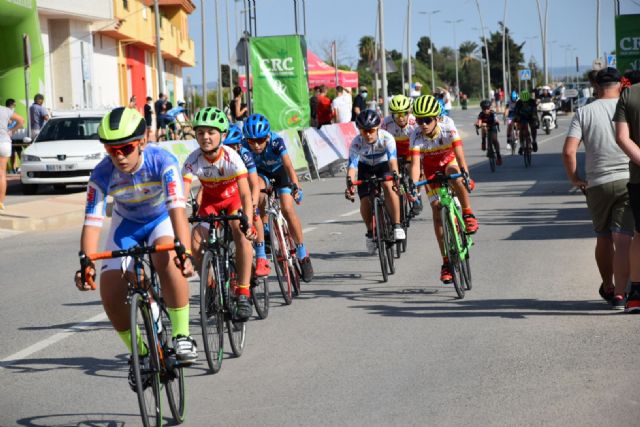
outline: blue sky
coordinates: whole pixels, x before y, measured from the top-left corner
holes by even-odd
[[[357,43],[364,34],[374,36],[377,0],[306,0],[307,32],[308,47],[323,58],[323,48],[336,39],[339,47],[339,62],[355,66],[358,58]],[[590,65],[596,55],[596,0],[548,0],[549,8],[547,25],[548,57],[549,66],[554,68],[574,64],[576,55],[581,65]],[[428,16],[419,12],[441,11],[431,15],[433,40],[435,47],[454,46],[453,25],[445,21],[464,20],[454,25],[458,44],[467,40],[479,41],[480,22],[475,0],[412,0],[411,51],[415,54],[418,38],[429,34]],[[517,43],[526,42],[524,49],[527,59],[532,55],[542,64],[542,50],[536,0],[508,0],[506,23]],[[257,36],[291,34],[295,33],[293,0],[257,0]],[[405,31],[408,0],[384,0],[385,49],[406,51]],[[221,61],[227,63],[228,54],[225,3],[228,3],[230,24],[229,39],[232,50],[237,42],[236,20],[243,27],[242,11],[244,0],[217,0],[219,5]],[[217,81],[214,0],[205,0],[207,63],[207,82]],[[600,51],[613,51],[615,42],[614,17],[614,0],[600,0]],[[185,76],[190,76],[193,84],[201,84],[201,19],[200,0],[193,0],[198,9],[189,17],[189,31],[196,44],[196,67],[184,70]],[[504,14],[504,0],[479,0],[485,31],[497,31]],[[640,13],[640,0],[620,0],[622,14]],[[300,18],[300,33],[302,33],[302,18]],[[300,9],[303,0],[297,0]],[[543,8],[545,0],[539,0]]]

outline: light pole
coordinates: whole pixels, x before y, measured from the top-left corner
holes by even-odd
[[[221,69],[220,46],[220,40],[218,6],[218,0],[215,0],[214,3],[215,12],[216,32],[216,38],[217,60],[217,77],[218,81],[217,88],[217,107],[221,109],[223,108],[222,87],[222,74]]]
[[[205,1],[201,0],[201,38],[201,64],[202,74],[203,108],[208,106],[207,98],[206,69],[206,56],[205,39],[206,41],[205,32],[205,11],[204,7]]]
[[[386,53],[384,45],[384,29],[383,0],[378,0],[378,10],[380,38],[380,46],[381,66],[381,70],[383,106],[383,113],[385,117],[388,115],[388,102],[387,81],[386,58]]]
[[[484,33],[484,28],[483,20],[479,4],[479,0],[475,0],[479,16],[480,22],[480,26],[485,49],[485,52],[487,64],[487,95],[490,99],[491,84],[490,77],[490,63],[488,45],[487,40]]]
[[[502,25],[503,26],[502,31],[502,58],[503,80],[503,90],[505,94],[505,99],[507,98],[506,94],[510,92],[507,86],[507,82],[506,55],[506,24],[507,12],[508,0],[504,0],[504,9]]]
[[[433,93],[435,89],[434,65],[433,54],[432,31],[431,20],[431,16],[435,14],[440,12],[440,10],[436,10],[428,12],[421,11],[420,14],[428,15],[429,27],[430,51],[431,73],[431,92]]]
[[[549,50],[549,56],[548,67],[550,70],[550,78],[552,82],[554,80],[553,71],[553,63],[552,59],[553,47],[551,46]],[[558,40],[553,40],[546,43],[549,45],[553,45],[558,42],[556,41]]]
[[[569,76],[568,57],[568,52],[572,45],[568,44],[558,46],[565,50],[565,82],[569,83],[568,82],[569,80]]]
[[[411,56],[410,48],[411,30],[411,0],[408,0],[407,13],[407,59],[408,68],[407,69],[407,79],[410,92],[410,90],[412,83]],[[402,61],[401,64],[402,66]]]
[[[164,66],[161,51],[160,20],[161,19],[159,9],[158,0],[155,0],[154,3],[155,25],[156,45],[156,49],[157,71],[158,76],[159,92],[165,94],[164,70]]]
[[[457,44],[456,37],[455,25],[463,21],[463,19],[459,19],[455,21],[447,20],[445,22],[453,25],[453,33],[455,52],[455,60],[456,82],[456,86],[454,91],[454,95],[458,103],[458,107],[460,105],[459,100],[457,95],[459,90],[459,82],[458,59],[458,48]]]
[[[542,50],[543,69],[544,75],[544,85],[548,84],[548,79],[547,56],[547,50],[546,46],[547,42],[547,31],[548,9],[548,0],[545,0],[544,11],[544,20],[543,20],[541,11],[540,6],[540,0],[536,0],[536,2],[539,20],[541,36]]]

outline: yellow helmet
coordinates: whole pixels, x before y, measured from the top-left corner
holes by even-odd
[[[414,102],[413,107],[413,113],[416,118],[431,117],[438,117],[441,113],[441,108],[440,104],[436,98],[430,95],[422,95],[417,98]]]
[[[411,99],[401,94],[393,96],[389,104],[389,110],[393,113],[409,112],[411,109]]]

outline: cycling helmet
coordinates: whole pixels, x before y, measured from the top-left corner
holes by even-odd
[[[511,93],[511,100],[512,102],[516,102],[519,98],[517,91],[513,90]]]
[[[438,117],[441,113],[441,108],[440,104],[436,98],[430,95],[422,95],[417,98],[414,102],[413,107],[413,111],[414,115],[418,118],[429,117]]]
[[[391,100],[389,104],[389,110],[393,113],[409,112],[411,109],[411,99],[403,95],[399,94],[394,96]]]
[[[530,94],[528,90],[522,90],[520,94],[520,99],[524,102],[526,102],[530,100],[531,98]]]
[[[141,114],[135,109],[122,107],[118,107],[106,114],[103,118],[98,128],[98,135],[100,140],[103,144],[118,145],[141,139],[144,137],[146,130],[146,124]]]
[[[271,129],[269,121],[264,115],[258,114],[253,114],[245,120],[243,130],[243,134],[245,138],[250,139],[257,139],[266,138],[270,133]]]
[[[236,125],[231,125],[229,128],[226,139],[222,142],[226,145],[236,145],[241,143],[243,139],[243,135],[241,129]]]
[[[487,100],[482,100],[480,103],[481,110],[482,109],[490,109],[491,105],[491,101]]]
[[[381,122],[380,116],[378,115],[376,111],[370,109],[366,109],[359,113],[356,119],[356,126],[361,129],[369,130],[380,126]]]
[[[206,107],[199,110],[195,115],[192,124],[194,129],[201,126],[214,128],[223,133],[228,131],[229,125],[226,115],[220,109],[213,107]]]

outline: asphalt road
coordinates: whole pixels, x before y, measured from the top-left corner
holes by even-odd
[[[477,109],[454,112],[454,119],[463,132],[467,157],[478,185],[471,199],[481,226],[472,253],[473,288],[462,301],[455,298],[455,290],[439,283],[440,260],[427,211],[411,224],[408,250],[397,263],[398,272],[386,283],[381,283],[378,259],[364,254],[364,230],[355,205],[343,200],[344,177],[335,177],[304,185],[305,199],[300,210],[317,277],[288,308],[282,305],[276,283],[272,283],[272,304],[269,319],[249,321],[246,352],[238,360],[227,354],[220,374],[207,375],[204,354],[187,375],[187,426],[373,426],[384,425],[485,426],[542,425],[573,426],[638,426],[640,403],[636,388],[639,379],[637,317],[611,311],[596,293],[600,282],[593,259],[594,240],[583,196],[569,187],[559,157],[569,118],[559,117],[560,129],[539,138],[540,148],[530,169],[525,169],[520,156],[505,156],[505,164],[491,174],[472,126]],[[105,320],[97,293],[77,293],[70,279],[77,268],[78,228],[44,233],[0,233],[2,299],[0,303],[0,380],[3,390],[0,406],[0,426],[127,426],[140,424],[136,396],[128,389],[125,348]],[[201,343],[196,307],[192,312],[192,332]],[[197,305],[197,284],[192,282],[192,305]],[[165,403],[165,417],[171,416]]]

